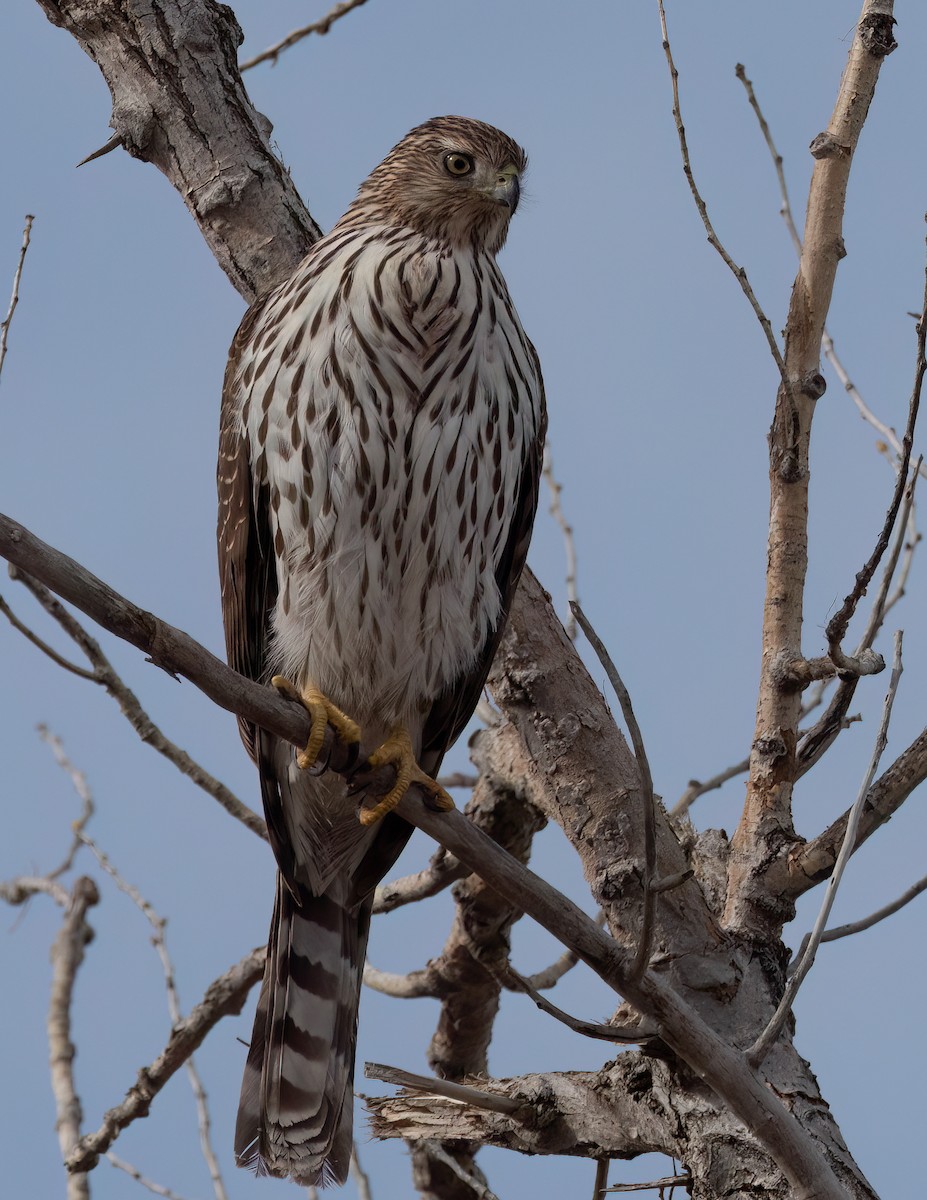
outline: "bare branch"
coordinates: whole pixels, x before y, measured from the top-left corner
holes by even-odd
[[[475,787],[478,780],[478,776],[473,774],[460,772],[454,772],[449,774],[439,776],[437,782],[446,789],[467,789],[471,790]]]
[[[135,695],[118,674],[98,643],[48,589],[27,573],[10,568],[11,577],[21,582],[83,652],[92,665],[92,672],[87,672],[62,660],[42,643],[39,647],[62,665],[100,685],[116,700],[122,712],[141,740],[162,755],[252,832],[266,840],[267,834],[264,821],[187,753],[170,740],[151,719]],[[4,604],[0,597],[0,610]]]
[[[663,46],[671,76],[673,99],[673,111],[681,152],[684,172],[697,209],[707,232],[709,244],[713,246],[740,285],[759,322],[784,385],[788,386],[785,362],[769,320],[762,308],[751,286],[745,269],[736,264],[718,237],[709,216],[706,204],[698,188],[694,178],[681,111],[678,82],[679,74],[675,66],[669,39],[663,0],[658,0]]]
[[[85,920],[88,909],[99,902],[99,894],[93,879],[83,876],[76,880],[64,921],[52,949],[52,981],[47,1024],[52,1090],[54,1095],[57,1115],[56,1125],[62,1158],[66,1160],[79,1141],[82,1112],[73,1077],[73,1062],[76,1052],[71,1036],[71,1005],[77,972],[83,960],[85,947],[94,934]],[[69,1176],[67,1187],[68,1200],[89,1200],[90,1192],[86,1173]]]
[[[579,960],[574,950],[566,950],[558,959],[547,967],[529,976],[524,977],[524,982],[531,987],[538,990],[546,990],[551,988],[576,965]],[[601,928],[605,927],[605,913],[600,909],[596,917],[596,922]]]
[[[169,1014],[174,1027],[183,1019],[176,984],[173,964],[169,954],[165,938],[166,921],[142,895],[134,885],[125,880],[106,853],[80,828],[74,832],[80,841],[90,849],[101,867],[113,880],[118,888],[128,896],[145,917],[152,930],[151,941],[158,954],[164,974]],[[207,1096],[201,1077],[191,1054],[185,1065],[196,1105],[201,1149],[212,1180],[216,1200],[228,1200],[218,1160],[211,1142],[211,1124]],[[77,771],[68,761],[61,750],[61,764],[72,771]],[[77,772],[82,780],[83,775]]]
[[[222,1017],[240,1013],[252,986],[263,976],[266,947],[261,947],[252,951],[210,985],[202,1001],[172,1029],[170,1037],[164,1049],[151,1065],[140,1069],[136,1083],[130,1087],[124,1100],[106,1113],[99,1130],[81,1138],[66,1161],[68,1170],[75,1173],[92,1169],[122,1131],[136,1119],[147,1115],[152,1101],[173,1075],[197,1048]]]
[[[364,1067],[365,1078],[377,1080],[427,1094],[443,1096],[456,1101],[503,1114],[512,1115],[520,1113],[524,1107],[521,1103],[506,1097],[451,1081],[423,1076],[383,1064],[367,1062]]]
[[[268,60],[275,66],[281,53],[312,34],[325,35],[336,21],[348,13],[364,4],[367,0],[341,0],[322,19],[293,31],[280,41],[259,54],[239,64],[239,70],[243,72],[256,66]]]
[[[578,601],[577,578],[577,559],[573,528],[566,518],[561,503],[562,486],[555,477],[549,438],[544,447],[543,466],[542,472],[551,496],[549,511],[559,527],[563,536],[566,564],[566,576],[565,581],[568,605]],[[570,608],[570,614],[565,625],[567,634],[571,641],[575,641],[577,628],[574,614]]]
[[[812,966],[846,866],[855,847],[859,818],[887,742],[888,729],[894,700],[902,672],[902,632],[895,633],[893,668],[872,756],[855,802],[850,812],[842,845],[816,921],[806,948],[789,980],[780,1004],[766,1028],[748,1052],[748,1058],[752,1065],[758,1066],[779,1036],[791,1010],[799,988]]]
[[[782,157],[777,150],[770,130],[757,100],[752,83],[747,76],[743,64],[736,64],[735,75],[744,85],[749,102],[756,116],[774,164],[780,189],[781,205],[780,212],[784,219],[796,252],[800,257],[802,249],[801,238],[793,218],[784,170]]]
[[[927,729],[925,729],[870,788],[861,816],[853,850],[857,849],[899,809],[915,788],[927,778]],[[845,836],[850,814],[849,809],[817,837],[796,848],[789,860],[789,876],[786,886],[786,895],[797,897],[827,878],[833,870]]]
[[[373,913],[387,913],[405,905],[436,895],[458,880],[466,877],[470,870],[447,853],[443,847],[439,847],[427,868],[417,873],[378,886],[375,893]]]
[[[902,445],[901,461],[897,471],[895,489],[883,525],[872,554],[857,575],[853,588],[838,611],[827,624],[826,632],[830,657],[841,671],[851,670],[856,673],[853,662],[842,653],[841,645],[860,598],[864,595],[887,548],[896,522],[906,488],[915,427],[918,413],[924,376],[927,371],[927,272],[925,270],[924,317],[917,325],[917,348],[915,378]]]
[[[813,1139],[756,1076],[744,1070],[742,1058],[699,1017],[662,979],[647,971],[639,980],[631,977],[628,954],[575,905],[492,842],[457,811],[438,814],[429,810],[410,789],[396,812],[440,842],[512,904],[535,918],[645,1014],[659,1013],[660,1035],[706,1080],[762,1142],[802,1200],[818,1188],[821,1200],[836,1200],[843,1192]],[[75,562],[41,542],[21,526],[0,515],[0,554],[37,578],[113,632],[145,651],[156,664],[187,677],[222,708],[235,712],[300,747],[309,739],[309,717],[301,706],[284,701],[274,691],[239,676],[188,636],[128,602]],[[179,1065],[176,1058],[194,1051],[212,1024],[204,1020],[191,1014],[159,1060],[146,1070],[124,1103],[112,1111],[100,1132],[85,1139],[72,1161],[81,1166],[107,1148],[120,1129],[150,1105],[153,1076],[158,1090]],[[328,768],[345,773],[355,757],[332,740]],[[529,596],[538,589],[529,572],[520,583]]]
[[[749,102],[755,113],[775,167],[779,184],[781,203],[780,211],[797,254],[801,257],[802,241],[794,220],[781,156],[776,149],[772,136],[755,94],[752,82],[746,76],[744,67],[738,63],[735,73],[745,87]],[[822,334],[821,348],[825,358],[829,361],[843,386],[854,402],[862,418],[870,423],[893,447],[900,457],[903,447],[894,430],[876,417],[865,403],[862,396],[850,377],[837,353],[834,342],[825,324]],[[917,470],[927,476],[924,464],[920,463]]]
[[[85,775],[71,763],[66,754],[62,742],[43,724],[39,724],[38,731],[40,736],[49,746],[58,765],[68,774],[74,789],[81,802],[81,814],[77,821],[72,824],[72,844],[65,858],[59,866],[47,874],[49,879],[56,879],[70,870],[81,845],[84,831],[95,810],[93,799]]]
[[[896,486],[879,542],[890,537],[890,522],[898,525],[898,535],[884,572],[882,582],[866,627],[851,664],[857,666],[863,662],[881,626],[888,607],[887,597],[901,551],[907,536],[907,527],[913,507],[914,491],[922,460],[918,459],[917,467],[904,487],[908,465],[907,456],[896,474]],[[805,774],[826,752],[844,726],[844,720],[853,698],[860,671],[849,670],[843,677],[827,709],[812,729],[804,733],[797,752],[798,776]],[[923,322],[918,328],[917,363],[905,434],[905,443],[909,455],[925,369],[925,331]],[[843,605],[855,607],[852,592]],[[925,309],[927,309],[927,270],[925,270]],[[830,639],[832,630],[829,624],[826,636]],[[861,576],[857,576],[857,592]],[[836,631],[845,630],[844,623]]]
[[[147,1190],[168,1200],[183,1200],[183,1198],[168,1188],[154,1182],[146,1177],[135,1167],[117,1156],[111,1152],[107,1152],[105,1156],[111,1165],[127,1174]]]
[[[625,1026],[591,1022],[573,1017],[544,998],[531,982],[509,965],[497,973],[508,989],[528,995],[540,1010],[551,1016],[575,1032],[594,1039],[623,1044],[637,1044],[654,1038],[657,1033],[656,1025],[646,1020],[641,1020],[634,1026]]]
[[[594,650],[618,699],[631,739],[638,768],[643,820],[645,856],[643,877],[642,916],[638,945],[631,976],[638,978],[649,960],[654,918],[655,895],[652,887],[656,866],[655,800],[652,776],[641,732],[634,713],[630,695],[603,644],[576,602],[571,602],[571,610]]]
[[[688,787],[680,799],[670,811],[670,816],[675,817],[685,814],[697,799],[708,792],[717,789],[730,780],[748,771],[750,759],[747,758],[712,777],[704,782],[690,780]]]
[[[680,1174],[648,1182],[618,1184],[610,1186],[603,1190],[613,1193],[631,1193],[641,1191],[657,1189],[661,1191],[666,1188],[672,1188],[678,1186],[689,1188],[692,1183],[692,1176]]]
[[[822,944],[840,939],[867,930],[899,911],[927,889],[927,876],[924,877],[905,891],[900,897],[875,911],[866,917],[825,931],[820,940]],[[790,974],[795,966],[803,957],[812,936],[810,931],[803,939],[798,952],[789,969]]]
[[[916,506],[913,502],[913,486],[909,488],[911,495],[910,511],[907,516],[907,520],[902,522],[905,529],[901,567],[895,589],[885,602],[882,612],[883,619],[888,613],[906,594],[906,586],[913,562],[914,555],[922,537],[916,526]],[[923,455],[918,459],[918,472],[923,474],[924,468]]]
[[[350,1164],[350,1175],[358,1189],[358,1200],[373,1200],[372,1188],[369,1177],[363,1169],[358,1155],[356,1141],[352,1146],[352,1154]]]
[[[611,1159],[604,1157],[597,1160],[592,1200],[600,1200],[605,1191],[608,1180],[608,1173]]]
[[[435,997],[438,993],[439,982],[434,972],[429,968],[404,974],[398,974],[379,970],[368,961],[364,964],[363,977],[364,985],[382,994],[401,999],[428,997]]]
[[[826,384],[820,373],[820,345],[840,258],[844,255],[842,228],[850,168],[884,58],[895,48],[891,0],[864,0],[828,129],[813,140],[810,148],[815,161],[809,193],[804,240],[798,271],[791,295],[785,335],[785,365],[769,439],[770,515],[762,642],[762,665],[746,801],[741,819],[732,841],[724,924],[733,931],[758,938],[778,937],[792,907],[784,900],[781,876],[786,871],[789,851],[796,841],[792,816],[792,798],[797,769],[796,751],[802,691],[781,674],[782,663],[801,658],[804,592],[808,561],[808,505],[810,440],[815,404]]]
[[[30,243],[32,227],[35,217],[27,214],[25,218],[25,224],[20,252],[14,277],[11,298],[6,316],[0,324],[0,374],[1,374],[7,352],[8,342],[8,336],[14,313],[19,301],[19,291],[26,254]]]
[[[445,1166],[473,1192],[481,1200],[498,1200],[496,1194],[471,1172],[464,1169],[442,1146],[440,1142],[430,1139],[422,1143],[422,1148],[426,1150],[429,1155]]]
[[[93,671],[76,664],[65,658],[56,651],[18,618],[6,602],[4,598],[0,595],[0,612],[7,618],[11,625],[57,665],[69,672],[87,680],[96,682],[96,677]]]
[[[0,883],[0,900],[15,906],[23,904],[37,894],[48,894],[61,908],[67,908],[70,903],[70,895],[66,889],[49,877],[41,877],[21,876],[9,881]]]

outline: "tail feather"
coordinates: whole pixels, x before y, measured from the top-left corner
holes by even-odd
[[[350,1163],[353,1116],[353,1072],[358,1007],[371,901],[352,908],[337,881],[320,897],[302,889],[295,897],[279,877],[264,977],[241,1093],[235,1143],[237,1163],[277,1177],[290,1177],[302,1184],[344,1183]]]

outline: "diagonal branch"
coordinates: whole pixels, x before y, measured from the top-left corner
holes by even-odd
[[[804,589],[808,562],[808,503],[810,443],[814,406],[826,386],[820,372],[820,345],[840,258],[844,255],[842,224],[851,164],[884,58],[895,48],[891,0],[865,0],[828,128],[811,143],[815,162],[809,194],[803,246],[786,322],[783,381],[778,390],[770,438],[770,510],[761,671],[747,795],[741,820],[732,841],[724,923],[731,929],[756,938],[776,938],[794,910],[783,897],[780,876],[795,838],[792,816],[792,795],[797,772],[796,754],[802,690],[781,672],[781,663],[801,658]]]
[[[118,703],[121,711],[141,740],[161,754],[252,832],[266,840],[267,836],[265,822],[185,751],[170,740],[152,720],[135,695],[118,674],[98,643],[48,589],[32,577],[11,567],[11,577],[20,581],[85,654],[94,669],[86,671],[62,659],[9,613],[0,596],[0,608],[16,627],[57,663],[103,687]]]
[[[175,1025],[165,1048],[152,1064],[139,1070],[137,1081],[129,1089],[124,1100],[106,1113],[99,1130],[82,1138],[65,1162],[70,1172],[86,1172],[94,1167],[100,1155],[106,1152],[121,1132],[136,1119],[147,1115],[154,1098],[203,1041],[212,1028],[225,1016],[239,1014],[252,987],[263,975],[266,948],[261,947],[254,950],[210,985],[203,999],[188,1015]]]
[[[312,34],[323,35],[328,33],[332,25],[343,16],[366,3],[366,0],[340,0],[322,19],[297,29],[264,51],[239,64],[239,70],[243,72],[268,60],[275,66],[281,53]]]
[[[8,346],[8,336],[13,317],[19,301],[19,291],[26,255],[29,247],[34,216],[26,214],[23,237],[16,269],[14,275],[11,298],[6,316],[0,324],[0,373],[2,373]]]
[[[752,288],[745,269],[735,263],[718,237],[711,221],[706,204],[696,184],[690,158],[680,104],[678,82],[679,74],[673,58],[668,32],[663,0],[658,0],[658,5],[662,36],[662,43],[670,73],[673,96],[673,114],[676,126],[685,175],[697,209],[707,232],[709,244],[713,246],[740,285],[759,322],[780,375],[786,387],[788,378],[784,359],[768,318],[762,308]]]
[[[843,841],[814,926],[807,944],[789,980],[781,1001],[770,1022],[748,1052],[748,1058],[752,1065],[759,1066],[780,1034],[791,1011],[799,988],[812,966],[845,869],[856,843],[856,836],[863,807],[887,742],[889,722],[902,671],[902,634],[899,630],[895,636],[893,667],[874,748],[865,776],[847,820]]]
[[[630,695],[608,652],[577,603],[571,601],[570,608],[604,668],[619,702],[631,739],[639,776],[641,809],[643,817],[644,845],[644,869],[642,881],[642,919],[633,969],[634,977],[638,977],[649,961],[653,929],[655,898],[654,883],[656,856],[655,800],[652,775],[641,731],[634,713]]]
[[[648,970],[637,980],[632,975],[632,956],[566,897],[521,865],[456,811],[433,813],[410,791],[398,807],[399,814],[445,846],[515,908],[531,916],[580,956],[603,980],[657,1022],[661,1038],[691,1065],[758,1137],[796,1191],[796,1200],[838,1200],[844,1193],[814,1140],[753,1072],[746,1070],[742,1058],[662,979]],[[36,577],[119,636],[145,651],[157,665],[184,675],[221,707],[245,717],[296,745],[304,745],[310,734],[305,710],[278,697],[274,691],[238,676],[190,637],[130,603],[80,566],[7,518],[0,516],[0,554]],[[195,1023],[191,1014],[158,1062],[145,1071],[123,1105],[109,1114],[101,1132],[85,1139],[71,1161],[83,1167],[109,1146],[117,1132],[149,1106],[153,1075],[160,1086],[179,1065],[177,1044],[185,1056],[197,1047],[209,1028]],[[347,774],[352,755],[342,755],[334,742],[329,757],[330,768]],[[522,587],[536,588],[529,574]],[[243,1003],[245,991],[235,997]]]

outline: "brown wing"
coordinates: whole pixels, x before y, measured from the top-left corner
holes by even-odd
[[[233,669],[251,679],[264,681],[266,644],[270,618],[276,599],[276,571],[272,553],[266,489],[254,485],[248,446],[241,434],[238,404],[234,392],[239,357],[252,332],[264,305],[260,302],[249,308],[233,340],[224,379],[220,421],[219,453],[217,475],[219,505],[218,518],[218,551],[222,610],[228,662]],[[241,736],[250,756],[256,760],[255,726],[239,718]]]
[[[436,772],[445,753],[461,734],[477,705],[506,623],[526,559],[537,508],[547,421],[545,395],[539,360],[533,344],[529,343],[540,391],[541,418],[538,434],[526,455],[508,539],[496,575],[502,601],[500,621],[486,641],[477,662],[468,674],[460,677],[442,694],[431,708],[424,728],[421,759],[423,768],[431,774]]]

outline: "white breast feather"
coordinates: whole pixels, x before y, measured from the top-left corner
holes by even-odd
[[[501,599],[495,576],[506,544],[522,468],[540,422],[540,389],[527,343],[510,302],[496,297],[494,321],[488,300],[491,277],[502,280],[490,259],[456,255],[409,233],[370,228],[333,235],[317,245],[307,267],[334,253],[308,284],[302,271],[270,301],[239,368],[240,381],[272,354],[249,388],[241,382],[242,420],[254,464],[262,439],[267,448],[263,480],[270,492],[272,529],[277,546],[278,601],[274,619],[274,667],[301,685],[312,682],[360,721],[386,728],[400,720],[418,728],[423,707],[473,664],[500,617]],[[461,348],[480,291],[482,304],[469,358],[456,378],[451,378],[466,350]],[[357,253],[349,295],[337,299],[348,265]],[[396,333],[376,321],[374,307],[388,314]],[[379,275],[382,303],[375,296],[378,267],[399,244]],[[477,536],[461,538],[461,517]],[[436,362],[429,364],[443,337],[449,340]],[[302,444],[294,451],[294,417]],[[442,364],[441,378],[421,401]],[[290,392],[301,369],[295,404]]]

